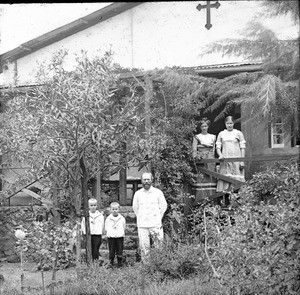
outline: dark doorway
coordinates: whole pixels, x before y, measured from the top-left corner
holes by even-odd
[[[199,121],[203,118],[205,117],[210,120],[211,123],[208,132],[217,136],[221,131],[225,129],[225,124],[224,122],[225,118],[220,119],[216,122],[215,119],[219,114],[223,108],[225,106],[222,106],[218,109],[217,109],[210,113],[200,113],[200,116],[196,119]],[[240,130],[241,130],[241,121],[240,123],[241,115],[241,109],[239,105],[238,105],[234,107],[233,107],[231,111],[228,115],[233,116],[236,122],[235,123],[234,128]],[[197,127],[197,134],[201,132],[200,123]]]

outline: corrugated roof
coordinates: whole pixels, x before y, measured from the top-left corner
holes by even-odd
[[[242,66],[255,65],[259,65],[262,63],[260,62],[236,62],[232,63],[228,63],[218,64],[206,65],[191,67],[195,69],[195,70],[199,69],[203,69],[220,68],[237,67]]]
[[[262,71],[262,63],[258,62],[248,62],[244,63],[230,63],[210,65],[199,66],[189,67],[181,67],[179,68],[182,73],[189,73],[193,72],[198,74],[200,76],[214,77],[221,78],[231,75],[243,72],[253,72]],[[138,78],[142,78],[146,75],[151,75],[156,72],[155,70],[149,71],[141,71],[135,70],[137,71],[131,71],[125,72],[120,74],[119,79],[129,79],[134,77]],[[40,86],[44,84],[30,84],[26,85],[18,85],[13,88],[21,89],[24,87],[31,87]],[[0,84],[0,89],[9,89],[9,86],[1,86]]]
[[[262,71],[262,63],[260,62],[248,62],[244,63],[236,63],[218,64],[212,65],[198,66],[190,68],[194,71],[199,75],[201,75],[209,77],[224,78],[224,77],[236,74],[243,72],[253,72]]]

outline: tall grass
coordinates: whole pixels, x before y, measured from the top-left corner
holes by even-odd
[[[217,283],[212,280],[208,281],[199,275],[195,275],[185,279],[169,279],[162,281],[155,280],[153,276],[148,276],[144,268],[144,264],[136,263],[135,265],[118,269],[111,269],[104,266],[99,266],[95,264],[88,266],[83,265],[77,269],[77,278],[69,278],[65,277],[64,281],[58,281],[54,290],[54,295],[156,295],[160,294],[167,295],[211,295],[219,294]],[[44,295],[41,285],[39,286],[27,286],[24,291],[23,295]],[[3,295],[21,295],[20,287],[16,286],[11,286],[5,285]],[[45,291],[45,295],[49,294],[50,290],[48,285]]]

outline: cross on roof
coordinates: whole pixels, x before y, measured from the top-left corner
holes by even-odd
[[[199,12],[202,8],[206,8],[207,22],[205,26],[208,30],[212,27],[211,20],[210,9],[212,8],[216,8],[217,10],[220,6],[220,3],[218,1],[213,4],[210,4],[211,1],[206,1],[207,3],[206,5],[202,5],[200,4],[196,7]]]

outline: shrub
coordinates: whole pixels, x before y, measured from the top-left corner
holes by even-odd
[[[145,264],[137,263],[132,267],[128,267],[120,269],[110,269],[102,266],[100,267],[96,264],[89,266],[81,266],[78,270],[78,275],[79,279],[68,287],[64,293],[58,293],[65,295],[89,294],[106,295],[133,295],[137,294],[152,295],[162,294],[169,295],[178,295],[182,294],[189,295],[202,295],[221,294],[218,286],[215,281],[203,282],[203,279],[200,275],[199,277],[193,276],[187,279],[164,280],[163,282],[159,282],[157,276],[150,275],[146,271]]]
[[[51,221],[38,221],[33,223],[24,240],[19,242],[19,246],[22,246],[28,260],[30,261],[37,262],[39,268],[48,269],[52,268],[54,263],[53,257],[55,256],[56,263],[55,268],[65,268],[74,265],[75,261],[73,253],[70,247],[69,243],[72,233],[71,227],[68,222],[63,225],[56,225]]]
[[[101,294],[105,295],[116,294],[123,294],[126,292],[134,294],[137,294],[137,292],[143,285],[147,286],[150,280],[143,278],[142,264],[136,263],[134,267],[130,266],[125,268],[117,269],[111,269],[104,266],[99,267],[96,263],[91,264],[93,265],[87,266],[83,265],[77,269],[78,279],[77,285],[76,292],[70,293],[66,293],[66,295],[70,294]]]
[[[207,231],[212,238],[208,241],[208,247],[210,251],[211,260],[219,275],[221,284],[225,286],[234,294],[299,294],[300,290],[300,202],[299,173],[297,165],[278,165],[262,173],[257,174],[237,195],[232,195],[232,200],[240,205],[231,213],[222,211],[217,207],[206,208],[209,212],[207,219]],[[221,222],[218,218],[221,213],[228,222]],[[234,224],[229,221],[234,219]]]
[[[164,241],[161,247],[151,249],[149,252],[149,257],[147,261],[144,265],[146,274],[151,276],[153,279],[162,281],[169,279],[180,279],[187,278],[192,275],[200,273],[207,274],[209,269],[204,253],[204,249],[202,245],[183,244],[181,243],[175,244],[171,241]]]

